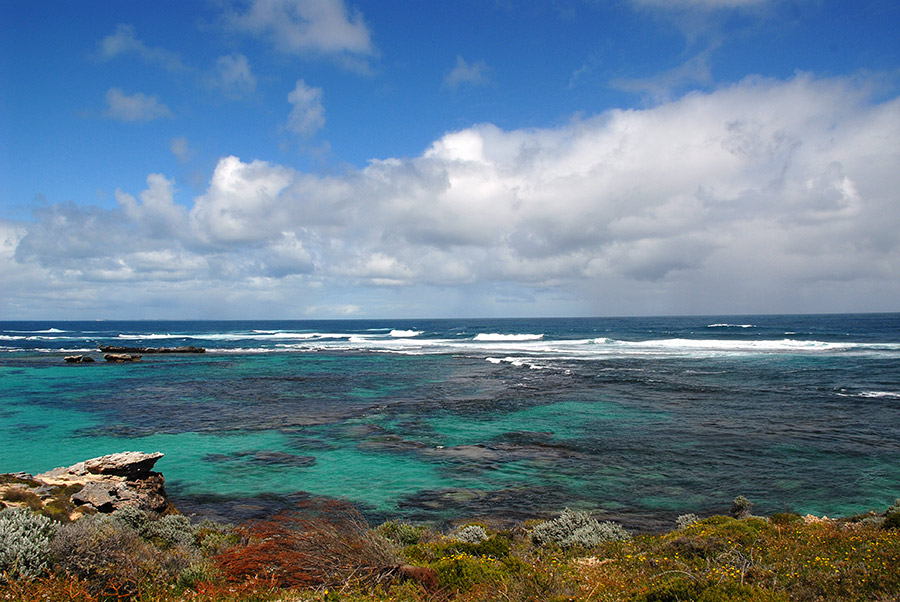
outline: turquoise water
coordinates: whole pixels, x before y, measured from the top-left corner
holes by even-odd
[[[761,512],[794,511],[838,516],[887,506],[900,494],[900,315],[861,316],[777,316],[560,320],[357,322],[258,322],[0,323],[0,470],[37,472],[125,449],[164,452],[158,465],[174,501],[198,516],[223,503],[267,512],[302,495],[341,497],[356,503],[370,518],[404,517],[416,521],[491,514],[518,519],[543,515],[568,506],[599,510],[633,528],[658,528],[685,512],[724,512],[738,493],[752,498]],[[210,349],[204,355],[147,355],[137,364],[106,364],[95,350],[97,342],[146,346],[202,345]],[[95,355],[95,364],[67,365],[61,356],[77,351]]]

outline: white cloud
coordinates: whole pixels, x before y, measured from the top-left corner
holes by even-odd
[[[105,115],[111,119],[124,122],[145,121],[150,121],[162,118],[169,118],[173,117],[172,111],[155,96],[150,96],[140,93],[136,93],[130,96],[126,94],[119,88],[110,88],[105,95],[106,105]]]
[[[478,61],[472,64],[467,63],[462,56],[457,56],[456,64],[452,70],[444,77],[444,86],[454,89],[458,88],[461,84],[482,85],[488,83],[488,74],[490,70],[485,61]]]
[[[187,69],[177,54],[159,47],[150,47],[136,37],[133,26],[125,24],[118,24],[115,33],[105,37],[98,45],[98,55],[103,60],[110,60],[124,54],[135,53],[148,63],[159,65],[170,71],[182,71]]]
[[[235,289],[234,299],[251,299],[253,292],[267,291],[268,306],[293,316],[298,290],[310,295],[307,306],[364,305],[367,311],[444,313],[506,311],[525,313],[602,313],[890,310],[900,296],[900,215],[895,198],[900,185],[900,98],[875,103],[855,81],[798,76],[786,81],[752,78],[706,93],[695,92],[646,110],[613,110],[555,128],[505,131],[487,123],[441,136],[419,157],[373,161],[366,168],[337,176],[315,176],[269,162],[221,158],[205,191],[187,208],[176,203],[173,181],[151,174],[139,200],[117,190],[118,209],[108,210],[62,203],[43,208],[11,238],[17,264],[34,266],[62,290],[103,290],[114,282],[140,283],[143,289],[175,286],[184,300],[203,290]]]
[[[207,83],[211,88],[221,90],[228,98],[242,98],[250,95],[255,91],[257,82],[256,78],[252,72],[248,59],[242,54],[233,54],[219,57],[214,66],[207,77]]]
[[[190,148],[190,146],[186,137],[177,137],[170,140],[170,150],[180,162],[185,163],[189,161],[195,154],[194,150]]]
[[[300,55],[309,54],[332,54],[371,55],[374,51],[369,30],[360,13],[349,11],[342,0],[251,0],[236,2],[225,12],[225,25],[233,31],[267,37],[281,52]]]
[[[645,78],[617,79],[609,83],[614,87],[629,92],[634,92],[646,95],[654,102],[662,102],[671,100],[677,92],[687,87],[708,86],[713,83],[713,79],[709,64],[711,55],[717,44],[710,47],[670,70]]]
[[[286,126],[288,130],[306,137],[311,137],[325,125],[325,111],[322,102],[323,93],[321,88],[307,86],[302,78],[296,82],[294,90],[287,95],[288,102],[293,106],[288,117]]]

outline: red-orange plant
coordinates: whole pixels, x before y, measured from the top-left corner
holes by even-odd
[[[324,586],[335,587],[354,581],[364,581],[388,567],[397,565],[398,561],[388,542],[370,531],[367,522],[352,505],[343,502],[318,500],[299,503],[296,511],[278,515],[270,520],[256,521],[240,529],[243,543],[220,554],[216,560],[230,581],[251,578],[270,578],[280,587],[309,587]]]

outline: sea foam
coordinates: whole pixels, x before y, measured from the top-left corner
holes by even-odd
[[[542,334],[511,334],[489,333],[479,333],[474,338],[475,341],[521,341],[540,340],[545,336]]]

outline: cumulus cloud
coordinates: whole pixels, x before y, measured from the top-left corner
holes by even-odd
[[[456,66],[444,77],[444,85],[449,88],[456,89],[462,84],[481,85],[488,83],[488,78],[489,68],[484,61],[478,61],[472,64],[467,63],[462,56],[457,55]]]
[[[334,303],[358,295],[409,314],[411,305],[397,304],[396,290],[412,301],[426,294],[438,312],[458,294],[465,312],[498,306],[589,313],[792,311],[839,311],[852,300],[867,299],[861,310],[891,310],[900,296],[900,216],[895,203],[900,184],[900,98],[876,102],[853,80],[816,78],[802,74],[785,81],[754,77],[708,92],[696,92],[645,110],[612,110],[551,129],[506,130],[487,123],[443,135],[418,157],[375,160],[363,169],[336,176],[317,176],[265,161],[221,158],[205,192],[184,206],[177,203],[173,181],[152,174],[138,199],[118,190],[116,210],[57,203],[37,210],[33,222],[21,225],[12,239],[17,263],[36,265],[75,288],[97,282],[176,283],[188,290],[240,285],[269,292],[291,308],[296,287]]]
[[[101,60],[107,61],[125,54],[136,54],[147,63],[159,65],[170,71],[182,71],[187,69],[177,54],[160,47],[150,47],[137,38],[133,26],[126,24],[118,24],[115,33],[105,37],[98,45],[98,55]]]
[[[325,111],[322,102],[322,88],[307,86],[301,78],[296,83],[294,90],[289,93],[287,98],[292,107],[286,123],[287,129],[304,137],[311,137],[325,125]]]
[[[239,53],[219,57],[207,77],[207,82],[210,87],[221,91],[228,97],[234,99],[241,98],[251,95],[256,89],[256,78],[251,69],[249,61],[244,55]]]
[[[123,122],[150,121],[162,118],[172,118],[174,113],[155,96],[149,96],[142,93],[136,93],[132,95],[128,95],[118,88],[110,88],[105,95],[106,104],[105,115],[110,119]]]
[[[290,54],[302,55],[311,54],[330,54],[371,55],[374,51],[369,30],[359,12],[349,10],[342,0],[250,0],[231,3],[225,14],[225,25],[233,31],[260,36],[269,39],[279,51]]]

